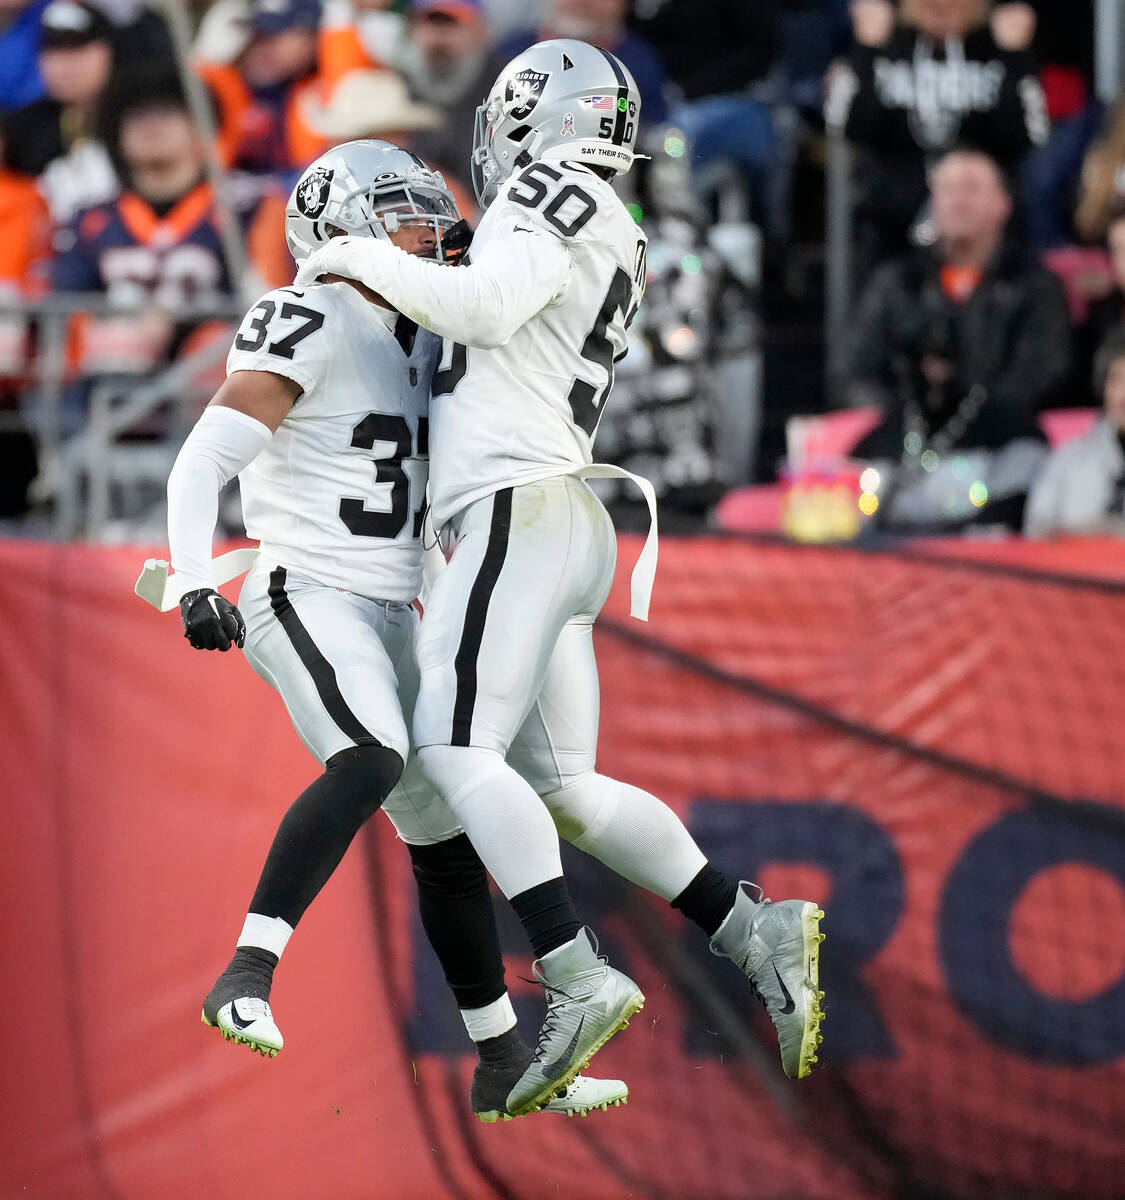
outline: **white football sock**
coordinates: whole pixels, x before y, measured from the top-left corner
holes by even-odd
[[[677,815],[656,797],[633,786],[592,772],[567,780],[561,788],[542,797],[562,837],[584,852],[588,853],[625,878],[670,901],[682,892],[708,861]]]
[[[238,947],[248,946],[270,951],[280,958],[294,930],[289,924],[279,917],[270,917],[260,914],[248,913],[242,931],[237,942]]]
[[[562,875],[558,836],[550,814],[534,790],[494,751],[471,747],[427,746],[419,750],[419,760],[429,781],[445,798],[499,889],[509,899],[535,886]]]
[[[461,1009],[460,1013],[470,1037],[475,1043],[500,1036],[516,1026],[516,1016],[509,996],[506,992],[503,996],[487,1005],[473,1009]]]

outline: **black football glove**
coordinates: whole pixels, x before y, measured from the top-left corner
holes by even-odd
[[[198,649],[228,651],[232,645],[242,648],[245,638],[245,623],[237,608],[211,588],[200,588],[184,594],[180,601],[180,612],[185,634],[192,647]]]
[[[445,231],[441,238],[442,259],[446,263],[452,265],[458,265],[467,260],[467,252],[473,237],[473,229],[467,220],[461,219]]]

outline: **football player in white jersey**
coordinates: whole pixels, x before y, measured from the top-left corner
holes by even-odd
[[[422,919],[480,1056],[472,1087],[473,1109],[486,1122],[506,1115],[505,1099],[533,1056],[515,1028],[485,871],[453,814],[408,759],[408,728],[419,681],[414,654],[419,615],[414,605],[422,584],[420,536],[427,474],[427,410],[440,342],[360,284],[332,277],[304,288],[282,287],[259,300],[244,318],[227,361],[228,378],[186,441],[169,479],[169,539],[185,634],[196,649],[242,647],[253,668],[279,692],[304,743],[326,768],[287,811],[272,844],[231,962],[203,1003],[203,1021],[271,1057],[284,1045],[269,1004],[273,971],[297,923],[341,859],[357,830],[381,806],[409,847],[418,884]],[[415,156],[382,141],[346,143],[322,156],[301,177],[286,208],[288,244],[299,262],[320,242],[344,233],[385,240],[418,257],[448,257],[458,229],[456,206],[442,179]],[[211,553],[219,489],[238,473],[247,530],[261,545],[235,608],[215,591]],[[624,1100],[623,1083],[581,1079],[547,1107],[572,1114]]]
[[[383,241],[341,239],[315,253],[297,278],[333,271],[372,286],[418,323],[448,339],[432,407],[430,501],[434,524],[455,543],[449,563],[429,598],[419,648],[421,683],[413,734],[424,771],[445,797],[489,870],[524,922],[552,1001],[533,1062],[507,1101],[512,1112],[534,1104],[577,1069],[618,1026],[637,996],[602,961],[580,925],[562,877],[555,823],[579,847],[667,900],[696,922],[746,974],[777,1028],[784,1070],[794,1078],[809,1074],[820,1041],[819,910],[812,902],[756,900],[708,863],[678,818],[657,798],[595,773],[599,694],[591,628],[613,579],[616,541],[608,515],[583,479],[608,471],[593,462],[592,444],[645,282],[645,239],[608,182],[633,164],[640,98],[631,75],[613,55],[580,41],[556,40],[538,44],[506,65],[478,112],[473,164],[478,197],[487,210],[472,241],[470,266],[452,271],[411,258]],[[647,614],[647,560],[634,573],[634,615]]]

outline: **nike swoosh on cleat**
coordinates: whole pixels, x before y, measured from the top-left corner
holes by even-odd
[[[584,1024],[585,1014],[583,1014],[567,1048],[558,1059],[549,1064],[545,1064],[541,1069],[546,1077],[549,1078],[554,1075],[563,1073],[569,1065],[577,1044]]]
[[[243,1020],[237,1012],[236,1005],[232,1002],[231,1011],[231,1018],[236,1027],[240,1029],[246,1029],[253,1023],[253,1019],[249,1020]]]
[[[786,1003],[780,1010],[781,1013],[786,1015],[792,1013],[795,1007],[794,1001],[789,991],[783,981],[775,965],[774,964],[775,975],[784,995]]]

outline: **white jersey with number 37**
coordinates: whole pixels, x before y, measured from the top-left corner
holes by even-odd
[[[267,371],[295,381],[303,391],[266,447],[239,476],[247,535],[260,541],[263,557],[324,583],[378,599],[409,602],[421,589],[419,540],[428,470],[428,406],[431,377],[441,346],[440,339],[389,310],[375,308],[347,283],[278,289],[264,296],[245,316],[227,361],[227,371]]]
[[[525,168],[503,187],[476,230],[470,252],[473,260],[513,239],[552,239],[565,247],[569,261],[556,296],[502,345],[489,348],[465,347],[447,340],[433,386],[430,502],[437,528],[472,501],[499,489],[562,474],[591,463],[595,432],[612,386],[614,365],[627,349],[627,328],[644,293],[646,237],[608,183],[580,164],[536,162]]]

